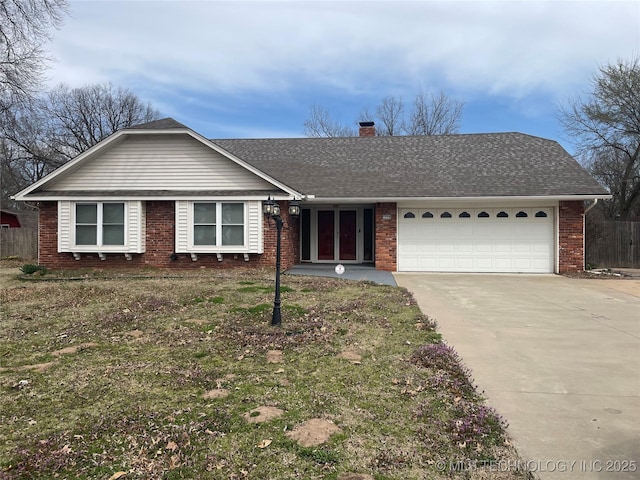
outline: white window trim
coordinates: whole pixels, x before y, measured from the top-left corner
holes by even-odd
[[[249,225],[248,202],[244,201],[208,200],[196,200],[190,201],[188,206],[187,239],[188,251],[194,253],[245,253],[249,252]],[[222,204],[226,204],[230,203],[243,205],[243,245],[194,245],[194,205],[199,203],[211,203],[216,204],[216,240],[222,242]]]
[[[129,227],[128,223],[129,207],[128,202],[124,201],[76,201],[72,202],[70,216],[70,231],[71,249],[76,252],[122,252],[128,250],[129,242]],[[124,243],[120,245],[102,245],[103,237],[103,204],[124,204]],[[97,212],[97,244],[93,245],[76,245],[76,209],[77,205],[98,205]]]

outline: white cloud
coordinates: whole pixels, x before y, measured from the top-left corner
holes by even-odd
[[[167,96],[214,94],[226,96],[283,94],[287,92],[322,91],[323,95],[368,94],[377,98],[393,93],[412,95],[419,88],[437,88],[469,98],[487,95],[504,95],[518,100],[538,91],[558,99],[584,86],[599,64],[640,54],[640,2],[522,1],[449,2],[439,1],[337,2],[157,1],[71,1],[72,14],[52,44],[52,54],[58,59],[50,75],[52,84],[63,81],[75,86],[104,80],[150,94],[146,97],[160,105]]]
[[[123,77],[166,84],[179,83],[183,88],[256,91],[292,89],[299,82],[311,82],[341,89],[357,91],[362,83],[388,82],[411,85],[420,80],[450,82],[456,87],[518,94],[533,88],[553,88],[572,83],[571,76],[619,56],[628,56],[640,49],[640,4],[635,2],[299,2],[109,2],[72,2],[72,17],[57,36],[53,51],[59,61],[54,78],[79,84],[83,79]]]

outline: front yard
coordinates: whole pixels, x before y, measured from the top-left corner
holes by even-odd
[[[481,398],[453,349],[442,342],[434,321],[422,314],[404,289],[333,279],[283,276],[283,327],[270,327],[274,275],[270,271],[216,272],[79,272],[20,278],[18,269],[5,267],[0,293],[0,478],[109,478],[314,479],[530,478],[528,473],[502,467],[517,464],[517,456],[505,433],[505,423]]]

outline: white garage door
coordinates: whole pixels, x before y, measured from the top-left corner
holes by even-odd
[[[553,273],[554,269],[554,232],[553,207],[544,208],[426,209],[399,209],[398,244],[398,271],[471,272]]]

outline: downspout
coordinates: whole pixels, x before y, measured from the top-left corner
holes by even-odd
[[[593,203],[586,208],[583,214],[583,243],[584,261],[583,270],[586,271],[587,264],[586,261],[586,215],[590,210],[596,206],[598,202],[598,198],[594,198],[594,199]]]
[[[595,198],[593,203],[587,207],[585,211],[584,212],[585,218],[586,216],[586,215],[590,210],[596,206],[598,202],[598,198]]]

